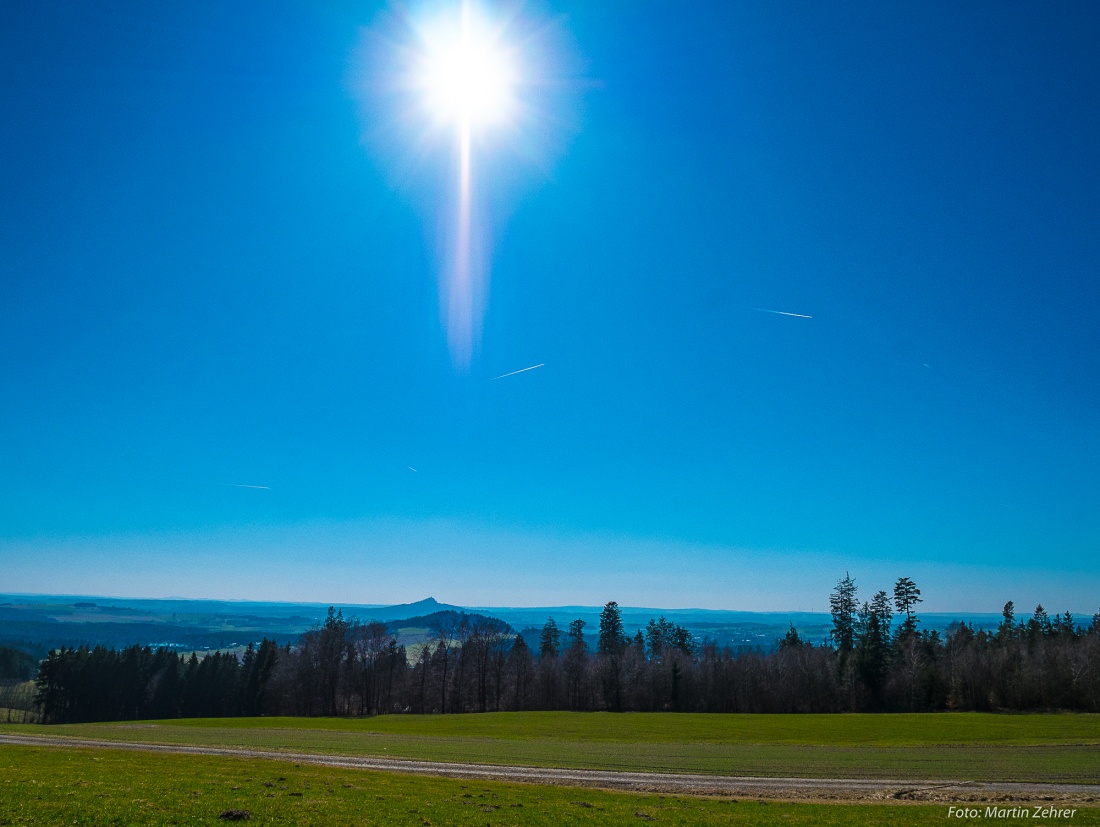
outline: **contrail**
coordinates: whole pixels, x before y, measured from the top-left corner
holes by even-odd
[[[411,466],[407,466],[408,469],[414,473],[418,473],[416,469]]]
[[[777,310],[760,308],[754,307],[753,310],[786,316],[807,319],[812,319],[813,317],[809,315],[795,313]]]
[[[495,377],[489,381],[494,381],[521,373],[545,366],[543,362],[539,364],[535,365],[518,370]]]
[[[241,484],[226,484],[232,487],[238,487],[250,489],[267,490],[271,490],[271,487],[263,485]]]

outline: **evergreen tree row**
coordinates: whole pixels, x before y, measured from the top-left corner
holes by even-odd
[[[265,639],[257,649],[250,644],[242,658],[230,653],[212,653],[200,659],[193,654],[187,659],[168,649],[132,646],[122,650],[83,647],[52,650],[38,668],[36,700],[46,721],[54,723],[196,717],[228,717],[260,714],[267,708],[264,693],[280,652],[274,642]]]
[[[412,657],[383,623],[360,623],[330,609],[324,623],[289,647],[266,640],[242,654],[214,653],[200,658],[137,646],[118,651],[100,647],[56,650],[39,667],[37,699],[45,720],[55,722],[274,714],[293,715],[358,716],[400,712],[448,713],[544,709],[629,711],[798,712],[1064,709],[1100,712],[1100,612],[1082,627],[1068,613],[1050,617],[1040,605],[1030,618],[1017,620],[1012,602],[1006,604],[1001,625],[991,632],[956,623],[943,635],[921,629],[916,610],[921,590],[907,577],[861,604],[854,580],[846,575],[830,595],[833,628],[829,642],[816,646],[802,639],[793,626],[774,651],[739,653],[698,640],[686,629],[661,617],[631,637],[625,634],[618,604],[609,601],[601,612],[595,651],[590,650],[583,620],[570,621],[564,632],[551,617],[541,630],[536,652],[502,620],[450,611],[433,618],[435,637]]]

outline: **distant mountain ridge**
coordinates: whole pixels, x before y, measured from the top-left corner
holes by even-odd
[[[348,607],[349,611],[356,609],[361,609],[361,614],[355,614],[360,620],[367,621],[375,620],[385,622],[423,617],[445,611],[466,612],[466,608],[455,605],[441,603],[431,597],[416,602],[383,607]]]
[[[523,633],[530,645],[537,646],[538,632],[551,616],[562,631],[575,619],[584,619],[586,636],[596,635],[602,606],[484,607],[441,603],[433,597],[396,605],[169,599],[142,599],[76,595],[30,595],[0,594],[0,645],[44,655],[50,648],[83,644],[116,646],[168,644],[180,649],[212,649],[238,646],[267,637],[283,644],[296,641],[303,632],[320,627],[331,604],[347,619],[388,624],[415,619],[411,626],[431,625],[430,619],[450,612],[492,617]],[[831,616],[825,612],[759,612],[694,609],[668,609],[620,606],[624,630],[631,636],[660,616],[689,630],[699,642],[705,640],[739,649],[771,650],[793,624],[804,639],[818,644],[826,642],[831,631]],[[944,630],[954,621],[968,622],[979,628],[993,629],[1001,619],[999,613],[918,613],[922,628]]]

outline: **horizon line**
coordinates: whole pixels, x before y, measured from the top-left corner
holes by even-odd
[[[416,605],[431,600],[441,606],[472,611],[502,610],[508,611],[561,610],[569,609],[600,610],[607,604],[548,604],[524,606],[459,604],[441,602],[432,597],[400,603],[366,603],[326,600],[296,600],[247,598],[164,596],[160,597],[90,594],[75,594],[40,592],[0,592],[0,596],[23,598],[64,598],[112,600],[253,603],[298,606],[385,609]],[[788,615],[795,614],[830,615],[828,609],[752,609],[623,605],[618,607],[622,611],[704,612],[713,613],[774,614]],[[966,615],[1000,615],[1000,610],[951,609],[919,612],[917,616]],[[1069,612],[1076,618],[1090,619],[1092,615],[1087,612]],[[1017,618],[1031,617],[1030,613],[1025,611],[1017,613]]]

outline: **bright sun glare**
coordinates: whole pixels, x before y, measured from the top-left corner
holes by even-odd
[[[422,56],[420,84],[423,90],[426,106],[433,116],[466,127],[500,122],[508,119],[514,104],[515,70],[509,52],[501,42],[498,34],[474,14],[466,1],[461,8],[461,16],[457,26],[440,25],[428,34]]]
[[[440,309],[454,366],[466,370],[478,346],[489,286],[491,200],[516,183],[514,159],[538,157],[547,109],[538,90],[546,85],[548,60],[554,53],[553,26],[526,18],[510,0],[393,0],[394,12],[382,18],[376,31],[365,42],[364,55],[377,70],[370,86],[397,101],[394,127],[395,147],[427,170],[446,176],[431,192],[430,207],[437,215]]]

